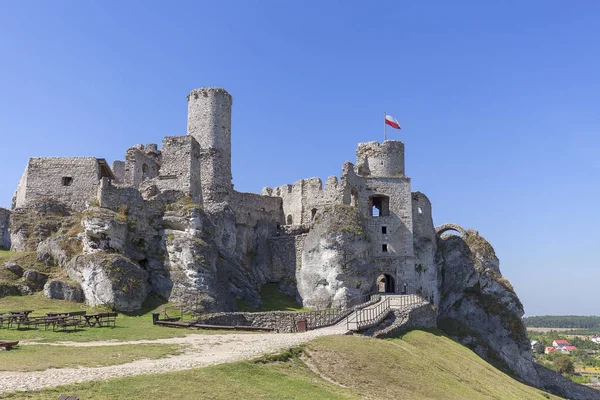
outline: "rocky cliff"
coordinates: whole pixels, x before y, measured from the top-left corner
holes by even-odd
[[[574,383],[555,372],[534,364],[526,329],[521,319],[524,313],[522,305],[509,281],[502,277],[499,267],[499,261],[492,246],[477,232],[468,229],[463,236],[445,235],[438,239],[436,259],[441,271],[441,293],[437,321],[438,327],[500,369],[525,382],[554,394],[574,399],[600,399],[600,392]]]
[[[268,238],[276,228],[273,222],[259,221],[252,225],[237,222],[235,213],[227,206],[205,212],[202,207],[193,203],[190,198],[176,193],[167,193],[144,199],[138,195],[130,196],[127,202],[112,209],[95,205],[89,207],[82,213],[75,213],[58,204],[48,202],[14,212],[11,219],[12,250],[22,252],[37,252],[37,259],[55,268],[52,274],[63,280],[52,284],[53,290],[45,291],[53,297],[63,298],[80,287],[87,302],[92,305],[107,305],[119,311],[133,311],[139,309],[150,293],[167,300],[182,304],[189,309],[212,311],[235,310],[238,300],[256,308],[260,303],[259,288],[270,278]],[[69,293],[62,293],[61,288],[65,288]],[[70,279],[65,281],[65,271]]]
[[[369,243],[363,221],[355,207],[340,205],[325,208],[322,213],[318,215],[312,228],[305,239],[302,255],[302,266],[297,270],[296,277],[298,292],[305,307],[326,309],[327,308],[345,306],[354,298],[371,291],[371,286],[376,277],[368,262]]]

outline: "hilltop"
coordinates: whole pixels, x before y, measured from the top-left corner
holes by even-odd
[[[134,399],[161,398],[195,399],[202,398],[219,399],[242,398],[283,399],[425,399],[486,399],[490,398],[513,399],[559,399],[515,380],[483,360],[470,350],[437,331],[414,330],[397,339],[380,340],[356,336],[330,336],[319,338],[303,346],[279,354],[248,361],[226,364],[200,369],[163,374],[138,376],[50,389],[38,392],[8,394],[0,397],[4,399],[49,399],[65,393],[76,393],[81,398],[108,399],[121,398]]]

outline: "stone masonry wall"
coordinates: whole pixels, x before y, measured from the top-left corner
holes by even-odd
[[[248,326],[272,328],[281,333],[290,333],[295,331],[295,321],[306,316],[306,313],[296,312],[272,311],[274,312],[251,312],[214,313],[205,315],[199,317],[198,323],[213,325],[234,326]]]
[[[389,140],[382,143],[374,142],[359,143],[356,152],[356,165],[358,170],[358,174],[364,176],[391,177],[399,177],[404,176],[404,145],[401,141]]]
[[[411,271],[414,276],[410,280],[416,288],[422,288],[425,292],[433,294],[433,302],[436,307],[439,303],[439,278],[440,274],[439,267],[435,262],[435,255],[437,251],[437,239],[433,222],[431,204],[428,198],[423,193],[415,192],[412,195],[413,230],[413,239],[415,251],[414,269]]]
[[[140,193],[136,188],[112,184],[107,178],[103,178],[101,182],[98,198],[100,207],[107,208],[113,210],[118,210],[119,207],[127,207],[131,209],[137,209],[142,210],[144,206],[144,201]]]
[[[285,224],[291,225],[299,225],[309,223],[313,220],[317,213],[327,206],[335,204],[341,204],[343,201],[344,188],[342,183],[334,176],[330,176],[327,180],[324,190],[321,178],[314,178],[304,179],[296,182],[292,185],[285,185],[274,188],[275,189],[267,188],[263,189],[263,195],[267,195],[281,197],[283,201],[283,210],[285,217]],[[291,216],[291,224],[289,222]]]
[[[114,161],[111,168],[113,173],[115,177],[115,183],[123,184],[124,183],[125,175],[125,162],[120,160],[115,160],[117,161]]]
[[[158,176],[160,167],[160,154],[155,144],[150,144],[146,146],[139,144],[127,150],[124,171],[124,183],[129,186],[137,187],[143,182]]]
[[[236,224],[252,227],[256,226],[258,220],[264,220],[273,221],[277,223],[283,223],[282,204],[282,199],[278,197],[274,197],[264,196],[252,193],[245,193],[233,191],[231,194],[229,203],[236,214]]]
[[[15,197],[14,208],[23,208],[35,202],[51,198],[76,211],[82,211],[96,198],[100,180],[100,169],[96,158],[91,157],[65,158],[30,158],[26,170],[20,183]]]
[[[304,244],[307,234],[300,234],[296,235],[287,235],[269,238],[269,245],[272,257],[271,261],[272,267],[272,274],[271,279],[276,282],[280,282],[280,290],[290,295],[297,296],[297,291],[295,279],[297,270],[302,267],[302,252],[304,248]]]
[[[197,141],[191,136],[170,136],[163,139],[161,151],[162,165],[161,163],[160,173],[156,179],[149,181],[149,184],[155,184],[160,191],[168,190],[173,190],[180,191],[191,197],[194,203],[199,204],[203,203],[200,170],[200,147]]]
[[[359,203],[367,206],[370,202],[369,197],[377,195],[383,195],[389,197],[389,216],[371,216],[371,210],[367,209],[364,213],[367,219],[367,226],[369,230],[369,235],[373,242],[372,252],[374,256],[385,257],[395,256],[410,257],[414,256],[412,232],[412,215],[410,178],[365,178],[367,189],[359,194]],[[387,244],[388,253],[382,252],[382,244]],[[387,234],[382,233],[382,226],[386,226]]]
[[[4,208],[0,208],[0,249],[10,249],[10,245],[11,243],[10,238],[9,227],[10,211]]]

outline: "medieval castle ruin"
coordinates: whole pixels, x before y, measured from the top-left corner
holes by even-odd
[[[316,177],[273,188],[264,188],[261,195],[233,190],[231,168],[231,124],[232,96],[221,88],[201,88],[189,93],[187,135],[165,137],[160,148],[156,144],[136,145],[126,151],[125,160],[108,165],[105,159],[91,157],[69,158],[31,158],[14,194],[11,210],[0,209],[0,246],[37,258],[28,271],[7,262],[3,276],[14,275],[13,283],[0,280],[0,296],[30,294],[43,288],[47,297],[83,301],[121,311],[137,311],[150,294],[201,312],[210,318],[239,318],[265,322],[269,318],[290,322],[289,313],[232,313],[243,303],[251,309],[261,305],[261,287],[268,282],[295,298],[306,308],[317,309],[352,306],[356,299],[373,292],[404,293],[413,289],[432,304],[427,306],[437,326],[487,359],[532,385],[572,398],[598,398],[581,392],[588,389],[559,379],[531,361],[530,345],[521,318],[524,310],[510,283],[502,277],[493,247],[476,232],[449,223],[434,229],[429,199],[424,194],[411,191],[411,181],[405,172],[403,142],[397,141],[359,143],[355,163],[344,162],[341,177],[330,176],[324,184]],[[406,317],[399,314],[381,322],[391,324]],[[448,230],[457,231],[460,235],[443,235]]]
[[[187,135],[165,137],[160,148],[156,144],[136,145],[126,151],[125,160],[108,165],[105,159],[90,157],[62,158],[30,158],[12,202],[13,217],[49,202],[62,205],[67,213],[83,214],[83,255],[120,254],[136,276],[138,300],[124,308],[135,308],[149,292],[175,301],[200,295],[209,297],[208,309],[233,309],[236,299],[257,304],[260,285],[269,282],[279,283],[282,291],[295,295],[304,306],[314,308],[342,304],[350,298],[373,291],[402,292],[409,286],[418,288],[435,303],[439,302],[440,267],[436,261],[436,235],[431,216],[431,204],[424,194],[411,191],[411,180],[405,173],[403,142],[395,141],[359,143],[356,152],[356,163],[344,162],[340,179],[331,175],[323,185],[320,178],[311,178],[273,188],[264,188],[261,195],[235,191],[231,181],[231,124],[232,96],[221,88],[194,89],[188,96]],[[85,267],[74,257],[67,266],[70,277],[81,285],[88,302],[96,304],[114,300],[114,295],[104,296],[101,282],[90,281],[89,262]],[[13,222],[10,238],[14,250],[26,248],[26,229]],[[178,214],[175,205],[183,202],[193,206]],[[8,242],[8,224],[3,224],[1,238]],[[115,214],[126,212],[125,221],[105,213],[110,210]],[[441,230],[453,229],[462,231],[460,227],[448,226]],[[120,226],[121,222],[128,224],[127,230]]]

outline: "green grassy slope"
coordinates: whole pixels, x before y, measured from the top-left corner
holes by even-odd
[[[300,306],[294,297],[283,293],[279,291],[278,284],[274,283],[267,283],[262,286],[260,291],[261,299],[261,306],[255,309],[250,307],[241,301],[237,303],[239,311],[244,312],[282,311],[311,311]]]
[[[75,332],[71,331],[55,331],[51,329],[24,329],[18,330],[14,327],[10,329],[0,328],[0,340],[22,340],[45,342],[70,341],[86,342],[91,341],[114,340],[122,341],[179,337],[194,333],[208,334],[217,333],[221,334],[233,331],[199,330],[168,328],[152,324],[151,311],[163,313],[166,308],[170,315],[179,317],[180,314],[175,307],[157,302],[155,299],[149,298],[144,305],[143,309],[135,313],[127,314],[120,313],[116,322],[116,327],[90,327],[79,329]],[[41,293],[29,296],[11,296],[0,298],[0,312],[15,310],[35,310],[30,316],[42,316],[49,312],[87,311],[89,313],[105,312],[110,310],[103,307],[91,307],[85,304],[61,300],[49,299]],[[184,315],[186,321],[192,320],[192,316]]]
[[[146,375],[63,387],[37,392],[11,394],[0,397],[14,399],[55,399],[61,394],[75,394],[84,399],[156,399],[163,398],[192,399],[231,399],[235,398],[260,399],[459,399],[559,399],[522,384],[494,368],[469,350],[436,332],[412,331],[401,339],[381,340],[350,336],[323,337],[307,344],[302,358],[292,357],[286,361],[267,361],[277,359],[272,357],[256,361],[241,362],[194,370],[155,375]],[[311,364],[318,374],[309,369],[303,360]]]
[[[520,383],[496,369],[467,348],[436,332],[411,331],[402,338],[382,341],[360,337],[337,338],[333,337],[320,338],[309,345],[307,351],[310,360],[325,375],[336,382],[354,389],[368,397],[388,399],[533,399],[554,398],[543,392]]]

